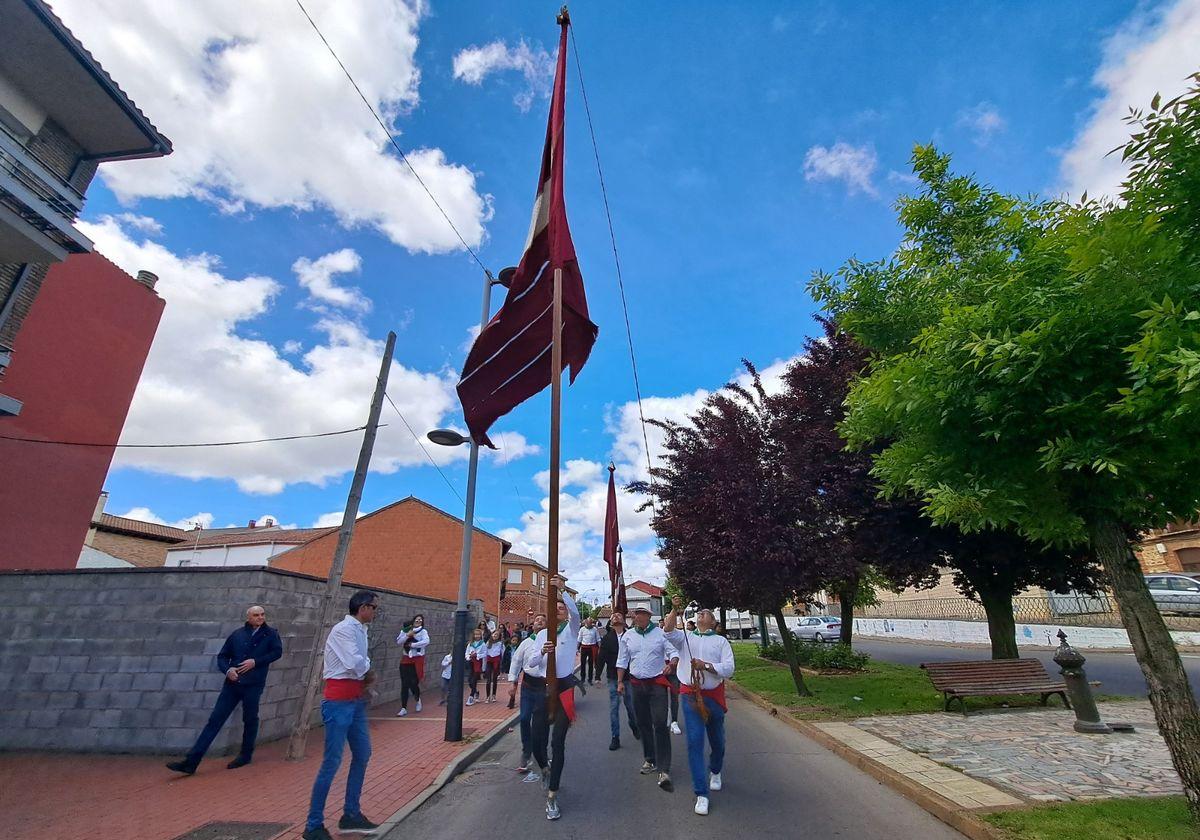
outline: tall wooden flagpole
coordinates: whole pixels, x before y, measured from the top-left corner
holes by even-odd
[[[562,369],[562,348],[561,343],[563,322],[562,303],[562,269],[555,268],[553,282],[553,322],[551,369],[551,403],[549,509],[548,566],[550,580],[547,591],[547,639],[552,645],[557,643],[558,618],[557,606],[560,597],[554,581],[558,575],[559,541],[560,451]],[[557,673],[554,649],[547,656],[547,712],[550,719],[554,719],[558,706]]]

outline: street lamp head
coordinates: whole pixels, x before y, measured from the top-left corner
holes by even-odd
[[[455,431],[447,429],[436,429],[427,433],[428,439],[436,444],[444,446],[459,446],[470,442],[469,438]]]
[[[506,288],[510,288],[513,279],[517,271],[517,267],[511,266],[503,269],[499,272],[497,279],[493,282]]]

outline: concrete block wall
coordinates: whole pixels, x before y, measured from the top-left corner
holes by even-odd
[[[0,749],[179,754],[189,748],[208,718],[223,681],[214,660],[227,635],[243,623],[246,607],[258,603],[267,609],[267,622],[281,633],[285,656],[272,665],[260,707],[260,743],[287,736],[303,697],[307,659],[314,644],[323,645],[328,628],[319,628],[324,580],[268,568],[181,568],[88,569],[38,572],[0,572],[0,691],[7,700],[0,707]],[[424,688],[439,686],[441,658],[451,647],[454,603],[377,589],[383,609],[369,630],[373,668],[379,672],[377,704],[398,699],[400,647],[394,641],[403,623],[415,613],[423,613],[431,636]],[[241,742],[240,710],[228,721],[209,754],[229,753]],[[346,604],[358,585],[343,584],[340,601]],[[472,604],[472,626],[483,617],[479,604]],[[313,721],[319,724],[319,710],[314,706]]]

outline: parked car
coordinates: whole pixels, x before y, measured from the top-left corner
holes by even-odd
[[[828,616],[802,617],[795,630],[795,634],[800,640],[822,642],[828,641],[835,642],[840,639],[841,621],[839,617]]]
[[[1145,576],[1146,581],[1155,602],[1161,612],[1191,615],[1200,615],[1200,581],[1185,574],[1158,574]]]

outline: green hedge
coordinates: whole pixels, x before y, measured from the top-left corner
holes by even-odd
[[[871,660],[868,654],[854,651],[850,646],[840,642],[831,644],[799,640],[793,632],[792,636],[798,662],[802,666],[818,670],[840,670],[863,671]],[[786,652],[782,642],[772,642],[762,649],[761,657],[787,664]]]

